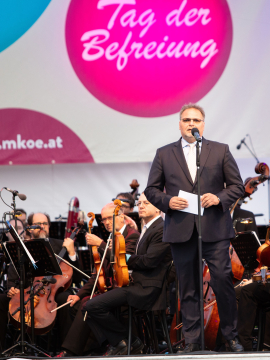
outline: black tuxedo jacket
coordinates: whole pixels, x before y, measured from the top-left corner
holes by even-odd
[[[220,204],[216,206],[212,206],[204,209],[204,213],[202,217],[202,240],[206,242],[213,242],[233,238],[234,234],[231,217],[228,209],[236,200],[244,194],[244,186],[236,163],[229,150],[228,145],[203,139],[200,160],[200,172],[201,194],[210,193],[217,195],[220,199]],[[174,196],[178,196],[179,190],[183,190],[190,193],[197,194],[197,177],[194,183],[191,178],[183,151],[181,140],[158,149],[151,168],[145,194],[148,200],[159,209],[166,213],[163,238],[165,242],[174,243],[188,241],[191,237],[194,227],[194,221],[198,225],[198,216],[181,211],[171,210],[169,207],[169,201]],[[166,193],[163,192],[165,186]]]
[[[164,222],[162,218],[159,218],[149,227],[139,242],[136,254],[131,255],[127,263],[129,270],[133,270],[132,277],[134,282],[134,286],[131,285],[129,290],[128,303],[136,308],[148,310],[150,308],[154,310],[163,309],[166,307],[166,278],[167,270],[172,260],[170,248],[169,244],[162,242],[163,234],[163,228]],[[135,286],[139,284],[139,289]]]

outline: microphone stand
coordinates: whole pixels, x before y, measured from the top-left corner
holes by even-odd
[[[201,191],[200,186],[200,148],[199,143],[202,141],[201,138],[197,138],[196,149],[196,157],[197,175],[198,197],[198,250],[199,272],[200,294],[200,310],[201,332],[201,350],[205,350],[204,324],[204,308],[203,287],[203,278],[202,257],[202,240],[201,219],[201,202],[200,195]]]

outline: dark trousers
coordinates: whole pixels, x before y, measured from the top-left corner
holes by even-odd
[[[239,339],[244,348],[245,351],[252,351],[252,332],[254,328],[258,306],[270,302],[270,284],[265,285],[255,282],[242,287],[241,292],[240,298],[238,306],[238,325]],[[270,346],[270,315],[269,311],[266,315],[266,325],[264,342]]]
[[[95,335],[100,345],[107,339],[111,345],[116,346],[122,339],[127,339],[128,335],[128,331],[126,327],[119,321],[115,314],[113,310],[120,306],[127,304],[127,300],[129,291],[129,287],[125,287],[123,288],[117,288],[112,290],[92,299],[86,303],[83,310],[83,315],[87,309],[87,323]]]
[[[200,323],[200,310],[199,306],[200,294],[199,288],[198,239],[198,234],[195,227],[190,241],[182,243],[171,243],[171,250],[179,281],[179,290],[181,305],[181,309],[183,324],[183,333],[187,343],[196,343],[200,344],[201,340]],[[202,242],[202,248],[203,258],[205,259],[209,268],[211,277],[210,284],[216,296],[217,303],[220,319],[221,331],[226,340],[234,339],[237,334],[236,325],[237,327],[237,310],[235,294],[232,282],[232,278],[231,261],[229,255],[229,250],[230,240],[225,240],[218,242]]]
[[[87,347],[89,350],[95,348],[98,343],[95,337],[87,323],[84,319],[84,315],[82,313],[82,309],[84,305],[89,299],[88,297],[76,303],[73,307],[67,306],[70,311],[71,317],[73,321],[68,333],[63,343],[62,344],[62,348],[70,351],[76,355],[82,355],[85,350],[86,344],[88,345]]]

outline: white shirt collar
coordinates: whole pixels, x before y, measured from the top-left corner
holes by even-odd
[[[159,214],[158,216],[153,219],[146,224],[144,226],[148,229],[157,219],[161,217]]]
[[[188,143],[182,136],[181,138],[182,148],[183,148],[192,144],[196,144],[196,141],[192,142],[194,143]],[[202,143],[201,141],[199,144],[200,148],[202,144]]]

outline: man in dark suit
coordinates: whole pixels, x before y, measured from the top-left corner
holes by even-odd
[[[86,322],[95,334],[100,345],[107,339],[110,345],[111,345],[106,355],[123,355],[127,354],[127,340],[128,332],[126,328],[115,316],[113,312],[115,308],[128,304],[138,309],[148,310],[149,309],[161,309],[166,307],[166,297],[165,278],[167,270],[171,261],[170,246],[162,242],[163,226],[163,221],[159,214],[159,210],[149,203],[142,193],[138,202],[139,216],[144,219],[145,226],[136,247],[136,253],[132,255],[127,255],[127,263],[129,270],[133,270],[132,275],[133,281],[128,287],[116,288],[90,300],[83,306],[83,316],[87,310]],[[144,347],[139,338],[133,337],[131,350],[133,355],[137,353]],[[61,357],[73,355],[66,344],[67,348]],[[79,344],[83,348],[84,344]]]
[[[79,291],[76,295],[70,295],[67,300],[73,300],[70,311],[71,315],[74,320],[70,329],[61,347],[70,353],[78,355],[82,355],[84,351],[88,351],[98,346],[96,338],[87,324],[83,319],[82,308],[86,301],[88,301],[93,289],[96,278],[95,273]],[[126,251],[127,254],[131,255],[135,253],[136,243],[140,236],[139,232],[125,224],[125,217],[121,208],[118,215],[115,219],[115,225],[116,231],[121,233],[125,239]],[[114,203],[110,203],[102,208],[101,213],[102,221],[107,231],[111,233],[113,229],[113,214],[115,207]],[[106,279],[107,290],[112,290],[112,279],[113,275],[110,260],[111,251],[109,247],[104,260],[105,279]],[[103,256],[106,246],[105,242],[94,234],[86,234],[86,240],[88,245],[93,245],[97,246],[101,256]],[[97,286],[95,290],[99,290]],[[66,355],[63,351],[62,355]]]
[[[179,141],[158,149],[151,168],[145,194],[148,200],[166,214],[165,220],[163,241],[171,244],[172,253],[178,276],[183,324],[183,332],[185,337],[186,345],[184,352],[192,352],[200,349],[201,334],[200,329],[198,251],[198,216],[184,211],[188,206],[187,199],[178,197],[179,189],[193,194],[197,194],[195,139],[191,132],[193,127],[198,128],[201,137],[203,135],[205,114],[203,109],[195,104],[188,104],[181,109],[180,114],[179,128],[182,136]],[[202,239],[203,257],[207,262],[211,276],[211,285],[216,295],[221,323],[221,329],[224,336],[228,341],[232,351],[242,351],[243,347],[238,342],[236,326],[237,318],[236,300],[231,278],[231,264],[229,254],[230,239],[235,236],[229,211],[230,205],[243,195],[244,189],[237,165],[231,154],[227,145],[207,140],[203,138],[200,150],[200,162],[201,204],[204,209],[202,220]],[[163,192],[165,186],[166,193]]]

